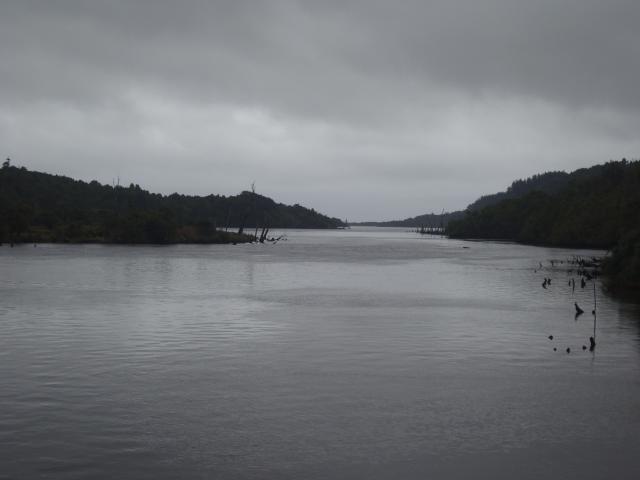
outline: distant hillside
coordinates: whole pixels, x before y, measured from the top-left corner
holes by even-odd
[[[543,245],[613,249],[613,255],[609,263],[611,276],[622,284],[640,286],[640,162],[622,160],[575,171],[570,174],[560,174],[556,172],[535,177],[551,180],[543,183],[547,190],[534,188],[523,196],[506,198],[482,208],[470,208],[462,219],[450,222],[448,226],[449,236],[455,238],[502,239]],[[524,181],[525,190],[534,182]]]
[[[222,230],[232,227],[251,234],[256,227],[279,228],[335,228],[343,224],[339,219],[331,218],[299,205],[288,206],[253,192],[244,192],[235,196],[208,195],[204,197],[175,194],[167,196],[148,192],[133,184],[128,187],[103,185],[95,181],[88,183],[66,177],[16,168],[6,162],[0,172],[0,241],[46,241],[139,243],[210,242],[247,241],[248,237],[234,236]]]
[[[572,178],[570,174],[562,171],[554,171],[532,176],[524,180],[516,180],[508,187],[506,191],[483,196],[468,206],[466,210],[478,210],[490,205],[495,204],[507,199],[519,198],[533,191],[538,191],[548,194],[552,194],[557,192],[566,186]]]
[[[423,226],[426,227],[438,227],[442,226],[446,227],[449,221],[460,218],[464,216],[464,212],[460,211],[450,212],[442,214],[431,213],[409,218],[402,220],[398,220],[379,222],[361,222],[351,224],[353,225],[389,227],[395,227],[418,228]]]
[[[568,184],[571,179],[577,176],[585,175],[585,168],[571,175],[561,171],[549,172],[533,176],[524,180],[516,180],[503,192],[483,196],[469,205],[465,210],[479,210],[507,199],[519,198],[533,191],[538,191],[550,194],[557,192]],[[430,213],[400,220],[380,222],[360,222],[353,225],[400,227],[418,228],[423,226],[432,227],[447,226],[450,221],[461,219],[465,216],[465,211],[455,211],[442,214]]]

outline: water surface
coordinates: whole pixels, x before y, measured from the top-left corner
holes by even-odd
[[[565,269],[551,269],[547,260],[592,253],[507,244],[452,241],[394,229],[355,229],[346,231],[287,231],[287,239],[274,245],[146,246],[53,245],[0,247],[0,478],[525,478],[640,478],[640,315],[638,307],[606,296],[598,286],[597,351],[583,351],[593,328],[593,285],[572,292]],[[574,300],[588,312],[574,320]],[[553,279],[547,291],[540,286],[545,276]]]

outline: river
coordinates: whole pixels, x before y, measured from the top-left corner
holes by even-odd
[[[564,263],[553,269],[548,260],[603,253],[543,248],[504,243],[458,241],[419,235],[402,229],[356,228],[342,231],[285,231],[286,238],[275,244],[146,246],[64,245],[0,246],[0,479],[161,478],[281,479],[358,478],[520,478],[640,479],[640,307],[606,295],[597,283],[597,346],[594,352],[582,349],[593,332],[593,285],[572,292]],[[574,301],[587,312],[575,320]],[[540,286],[545,276],[553,280],[546,290]]]

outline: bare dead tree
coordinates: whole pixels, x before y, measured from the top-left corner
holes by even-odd
[[[264,243],[267,238],[269,232],[269,228],[265,226],[265,227],[262,228],[262,230],[259,241],[261,242],[259,243]]]

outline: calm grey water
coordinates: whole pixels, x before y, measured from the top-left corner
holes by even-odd
[[[582,351],[592,330],[592,288],[571,292],[566,271],[551,271],[547,259],[562,259],[576,252],[505,244],[450,241],[392,229],[356,229],[349,231],[288,231],[287,240],[271,245],[138,247],[49,245],[0,248],[0,478],[293,478],[640,478],[640,312],[637,306],[607,297],[598,289],[597,351]],[[574,300],[588,312],[575,321]],[[548,291],[540,287],[544,275],[553,278]],[[539,261],[546,263],[546,271],[533,272]]]

